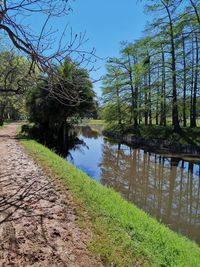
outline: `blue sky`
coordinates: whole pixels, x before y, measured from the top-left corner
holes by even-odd
[[[49,22],[48,27],[53,26],[53,30],[58,29],[57,36],[58,41],[63,29],[67,24],[72,28],[74,33],[86,32],[86,36],[89,40],[83,47],[84,50],[91,51],[94,47],[96,50],[96,55],[104,59],[105,60],[99,60],[95,64],[96,72],[90,73],[91,77],[97,80],[102,76],[106,74],[105,66],[107,57],[117,57],[119,54],[120,46],[120,42],[125,41],[132,42],[142,36],[147,21],[147,17],[143,11],[145,1],[133,0],[98,0],[71,0],[73,12],[66,16],[59,18],[54,18]],[[25,24],[29,24],[32,32],[35,31],[35,33],[40,32],[42,26],[45,20],[44,15],[32,14],[33,15],[23,19]],[[101,82],[94,83],[94,89],[99,97],[101,94]],[[56,49],[57,42],[56,40],[52,48]],[[69,35],[65,37],[68,39]]]
[[[103,58],[117,56],[119,55],[120,45],[120,41],[127,41],[131,42],[141,37],[147,21],[147,17],[143,11],[144,3],[136,0],[126,0],[122,1],[118,0],[103,0],[99,1],[91,0],[77,0],[72,4],[73,12],[67,18],[74,31],[78,33],[86,31],[87,37],[90,40],[86,43],[85,47],[88,51],[94,47],[98,56]],[[96,79],[97,79],[106,73],[105,68],[105,60],[99,60],[96,65],[96,67],[101,67],[96,72],[90,74]],[[93,85],[98,96],[100,96],[100,91],[101,81]]]

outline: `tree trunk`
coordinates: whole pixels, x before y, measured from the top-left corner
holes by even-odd
[[[193,0],[190,0],[190,2],[195,12],[195,13],[197,20],[197,21],[200,27],[200,16],[198,12],[198,9]]]
[[[165,57],[163,45],[161,49],[162,55],[162,80],[161,97],[161,110],[160,125],[166,126],[166,81],[165,64]]]
[[[187,125],[186,108],[186,89],[187,83],[186,70],[187,72],[186,65],[186,61],[185,44],[185,40],[183,34],[182,35],[182,40],[183,56],[183,69],[184,67],[183,71],[184,71],[183,77],[184,75],[183,80],[183,127],[186,127]]]
[[[193,98],[193,102],[192,108],[193,110],[192,115],[191,128],[196,127],[196,109],[197,95],[198,79],[198,72],[199,56],[199,51],[198,42],[197,33],[195,37],[196,49],[196,59],[195,70],[194,85]]]
[[[3,106],[0,106],[0,126],[3,126],[4,122],[4,115],[5,109],[5,105],[1,105]]]
[[[149,117],[149,124],[152,125],[152,114],[151,105],[152,107],[151,102],[151,65],[149,61],[148,68],[148,92],[149,90],[148,95],[148,101]],[[148,58],[150,58],[149,53],[147,53]]]
[[[120,100],[119,87],[118,86],[116,87],[117,91],[117,103],[118,117],[118,124],[120,128],[121,131],[122,120],[121,115],[122,117],[121,111]]]
[[[148,101],[147,88],[148,88],[147,83],[147,78],[145,73],[145,110],[144,115],[145,121],[145,125],[148,125]]]
[[[176,64],[175,46],[174,39],[174,34],[173,23],[170,12],[169,7],[169,6],[162,1],[162,2],[166,9],[168,15],[169,23],[170,36],[171,52],[171,61],[172,79],[172,92],[173,90],[172,97],[172,122],[174,129],[175,133],[176,132],[180,131],[179,118],[178,110],[177,95],[177,89]]]
[[[192,39],[192,55],[191,70],[191,82],[190,97],[190,127],[192,127],[193,121],[193,99],[194,83],[194,52],[193,37]]]
[[[133,84],[133,77],[131,63],[130,55],[128,52],[128,57],[129,73],[130,86],[131,92],[131,97],[132,111],[132,115],[134,123],[134,126],[138,125],[136,106],[136,96]]]
[[[158,123],[159,111],[159,104],[160,90],[159,81],[160,83],[159,78],[160,80],[159,64],[158,65],[158,81],[157,92],[156,107],[156,125],[158,125],[159,121]]]
[[[172,122],[174,127],[174,131],[176,132],[180,130],[179,119],[178,111],[177,96],[177,91],[176,74],[176,66],[175,49],[173,33],[172,22],[171,24],[171,44],[172,65],[172,86],[173,90],[172,107]]]

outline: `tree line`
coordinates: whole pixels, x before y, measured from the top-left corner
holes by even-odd
[[[107,73],[103,80],[103,117],[110,123],[122,129],[126,126],[136,126],[140,124],[168,126],[168,119],[173,126],[175,132],[179,131],[181,126],[185,127],[189,126],[192,128],[197,126],[197,120],[200,110],[198,110],[199,96],[199,63],[200,57],[199,53],[200,41],[200,2],[196,0],[153,0],[146,3],[145,10],[155,18],[149,23],[145,31],[145,36],[132,43],[123,42],[119,57],[115,58],[110,58],[107,62]]]

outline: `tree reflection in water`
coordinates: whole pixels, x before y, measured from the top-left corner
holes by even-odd
[[[151,214],[174,230],[188,236],[200,244],[200,213],[199,209],[200,197],[200,169],[198,164],[188,162],[178,158],[169,158],[163,157],[154,153],[146,152],[141,149],[135,149],[122,145],[115,145],[108,142],[104,142],[102,150],[101,175],[101,182],[105,185],[113,188],[118,191],[128,200],[135,203],[139,207]]]
[[[73,159],[67,158],[79,168],[95,179],[108,187],[111,187],[122,194],[122,196],[131,202],[135,203],[139,207],[166,224],[172,229],[187,236],[200,244],[200,169],[199,164],[178,158],[172,158],[149,152],[146,152],[142,149],[136,148],[132,148],[126,145],[114,143],[100,136],[89,127],[75,129],[79,137],[74,147],[69,151]]]

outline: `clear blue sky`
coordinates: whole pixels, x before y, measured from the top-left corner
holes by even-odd
[[[122,41],[127,41],[131,42],[141,37],[147,21],[147,17],[143,11],[144,3],[136,0],[103,0],[99,1],[91,0],[77,0],[72,4],[73,12],[67,19],[72,27],[74,32],[82,32],[86,31],[89,40],[85,46],[88,50],[95,46],[97,56],[104,58],[117,56],[119,55],[120,43]],[[96,79],[106,73],[105,68],[105,61],[98,61],[96,66],[101,68],[95,73],[90,74]],[[100,92],[101,81],[93,85],[98,96]]]
[[[96,55],[105,59],[103,60],[99,60],[95,65],[96,68],[101,68],[97,71],[90,74],[92,78],[97,79],[106,74],[105,65],[107,57],[117,57],[119,54],[120,46],[120,42],[125,41],[132,42],[142,36],[147,21],[147,17],[143,11],[145,1],[131,0],[89,0],[71,0],[73,12],[68,15],[61,18],[55,18],[48,24],[49,28],[52,24],[54,30],[56,29],[60,30],[57,34],[59,39],[60,34],[67,23],[72,27],[74,33],[86,32],[86,35],[89,40],[82,48],[88,51],[95,47],[96,51]],[[30,25],[32,31],[39,32],[44,22],[44,16],[36,14],[25,19],[26,23]],[[94,84],[94,89],[99,97],[101,94],[101,82],[99,82]],[[56,40],[54,44],[56,47]]]

